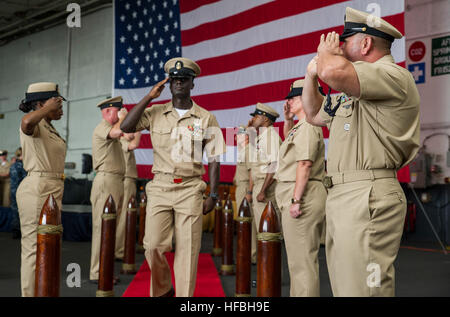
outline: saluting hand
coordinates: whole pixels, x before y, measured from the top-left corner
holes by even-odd
[[[284,113],[285,121],[288,121],[293,120],[294,116],[294,114],[290,112],[290,107],[287,101],[284,104],[283,109]]]
[[[317,76],[317,63],[318,55],[316,55],[309,63],[307,66],[307,68],[306,72],[308,76],[312,78],[316,78]]]
[[[340,47],[340,45],[339,34],[334,31],[333,32],[329,32],[326,37],[323,33],[320,38],[320,43],[317,50],[318,54],[325,54],[338,55],[342,56],[343,55],[343,51]]]
[[[157,83],[151,90],[149,94],[150,98],[154,99],[159,97],[164,89],[165,88],[164,84],[165,85],[169,79],[169,77],[168,77],[163,80]]]
[[[62,108],[62,98],[60,97],[52,97],[45,102],[43,106],[48,108],[51,111],[56,111]]]

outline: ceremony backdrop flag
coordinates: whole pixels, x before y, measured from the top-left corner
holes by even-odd
[[[125,106],[130,110],[155,84],[166,77],[162,66],[170,58],[181,56],[197,61],[203,71],[194,81],[195,86],[191,94],[195,102],[215,115],[224,133],[227,128],[231,129],[247,123],[257,102],[261,102],[273,107],[281,114],[276,125],[282,138],[283,104],[291,83],[304,77],[307,64],[315,55],[321,34],[333,31],[342,32],[346,6],[379,15],[395,26],[404,34],[404,0],[356,0],[352,1],[332,0],[122,0],[114,0],[114,51],[113,96],[123,95]],[[144,130],[139,148],[135,152],[139,177],[152,178],[153,151],[149,132]],[[235,137],[227,137],[227,159],[223,158],[221,166],[221,182],[231,182],[234,175],[236,158]],[[392,54],[397,64],[405,65],[405,38],[394,42]],[[165,103],[172,98],[167,87],[154,103]],[[409,178],[409,172],[404,170],[400,174],[400,179],[406,182]],[[328,131],[324,129],[325,144],[327,144]]]

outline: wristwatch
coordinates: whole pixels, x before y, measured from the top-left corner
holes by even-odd
[[[293,198],[291,200],[291,204],[300,204],[301,203],[301,199],[295,200],[297,199]]]
[[[214,200],[218,200],[219,198],[219,197],[218,193],[212,193],[212,191],[209,195],[209,197],[210,197]]]

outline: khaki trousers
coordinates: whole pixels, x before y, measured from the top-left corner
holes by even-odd
[[[131,197],[136,197],[136,178],[125,177],[123,182],[124,190],[123,202],[122,206],[122,210],[117,219],[116,230],[115,258],[122,259],[124,255],[125,236],[126,224],[126,216],[128,207],[128,203]],[[136,201],[136,208],[139,208],[139,201]]]
[[[10,178],[8,177],[9,178],[4,178],[0,179],[0,205],[4,207],[10,207]]]
[[[123,199],[123,176],[117,174],[98,172],[95,177],[93,182],[90,199],[92,206],[92,237],[91,250],[90,273],[90,280],[98,280],[99,276],[99,267],[101,239],[102,216],[105,204],[109,196],[112,195],[116,209],[116,222],[118,218],[119,220],[122,209]]]
[[[329,189],[326,205],[327,233],[326,240],[326,252],[329,275],[334,296],[395,296],[395,277],[394,262],[399,249],[406,211],[406,199],[401,187],[396,178],[383,178],[372,180],[365,180],[335,185]]]
[[[307,185],[301,201],[301,209],[303,213],[300,217],[293,219],[289,212],[295,186],[295,182],[277,182],[276,191],[277,203],[280,209],[282,222],[284,240],[286,248],[290,279],[290,297],[320,296],[319,268],[318,255],[320,244],[320,237],[325,220],[325,212],[326,192],[325,188],[321,182],[313,181],[309,181]]]
[[[19,213],[22,237],[21,240],[21,288],[23,297],[33,297],[35,288],[36,249],[37,247],[37,229],[42,208],[49,195],[52,194],[60,210],[62,209],[62,201],[64,186],[63,180],[59,179],[34,175],[28,175],[19,185],[16,195]]]
[[[145,256],[151,270],[151,279],[150,296],[155,297],[165,294],[172,288],[171,273],[169,265],[163,253],[172,251],[172,241],[175,234],[175,248],[174,271],[176,291],[176,297],[192,297],[194,292],[197,272],[198,256],[200,251],[202,232],[202,217],[203,195],[207,185],[199,178],[191,178],[179,184],[173,184],[173,176],[156,174],[152,182],[147,184],[146,189],[148,200],[144,240]]]
[[[257,230],[252,204],[248,204],[250,205],[250,211],[253,218],[252,223],[252,231],[251,252],[251,259],[252,263],[256,263],[257,241]],[[237,211],[238,212],[241,204],[248,190],[249,186],[249,182],[247,181],[243,181],[241,182],[236,182],[236,192],[235,192]]]
[[[253,201],[252,206],[256,228],[258,233],[259,231],[260,219],[265,208],[269,200],[272,202],[277,214],[280,226],[282,227],[281,219],[281,215],[276,201],[275,194],[276,181],[273,182],[266,191],[266,198],[264,202],[258,202],[257,197],[264,183],[264,179],[258,179],[254,181],[253,193],[252,197]],[[281,227],[280,230],[283,231]]]

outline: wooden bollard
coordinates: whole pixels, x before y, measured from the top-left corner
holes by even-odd
[[[281,241],[282,239],[279,222],[275,210],[271,201],[269,201],[262,214],[259,225],[257,255],[257,297],[281,297]]]
[[[233,242],[234,226],[233,211],[232,202],[229,194],[224,196],[227,197],[224,207],[222,211],[223,213],[222,219],[223,219],[222,229],[223,229],[222,233],[223,249],[222,262],[220,275],[234,275],[235,271],[233,257]]]
[[[62,233],[61,214],[53,195],[50,194],[45,202],[41,211],[37,233],[36,267],[35,272],[35,297],[59,297],[60,287],[61,265],[61,249]]]
[[[138,240],[137,253],[141,254],[145,252],[143,245],[143,241],[145,232],[146,211],[147,199],[146,195],[144,190],[144,192],[142,192],[140,196],[139,215],[139,231]]]
[[[136,223],[137,219],[136,210],[136,201],[133,195],[128,202],[126,218],[125,239],[124,254],[122,267],[121,274],[133,274],[137,272],[135,263],[136,241]]]
[[[113,286],[114,256],[115,248],[116,215],[116,207],[112,196],[110,194],[104,206],[104,210],[102,216],[101,243],[100,251],[99,272],[98,289],[96,293],[97,297],[114,297]]]
[[[237,223],[237,242],[236,265],[236,290],[235,297],[251,297],[251,250],[252,228],[252,218],[248,201],[245,197],[241,203],[236,221]]]
[[[223,252],[222,233],[222,220],[223,222],[222,215],[222,201],[220,196],[219,194],[219,198],[216,202],[215,207],[215,222],[214,231],[213,246],[212,255],[215,256],[222,256]]]

